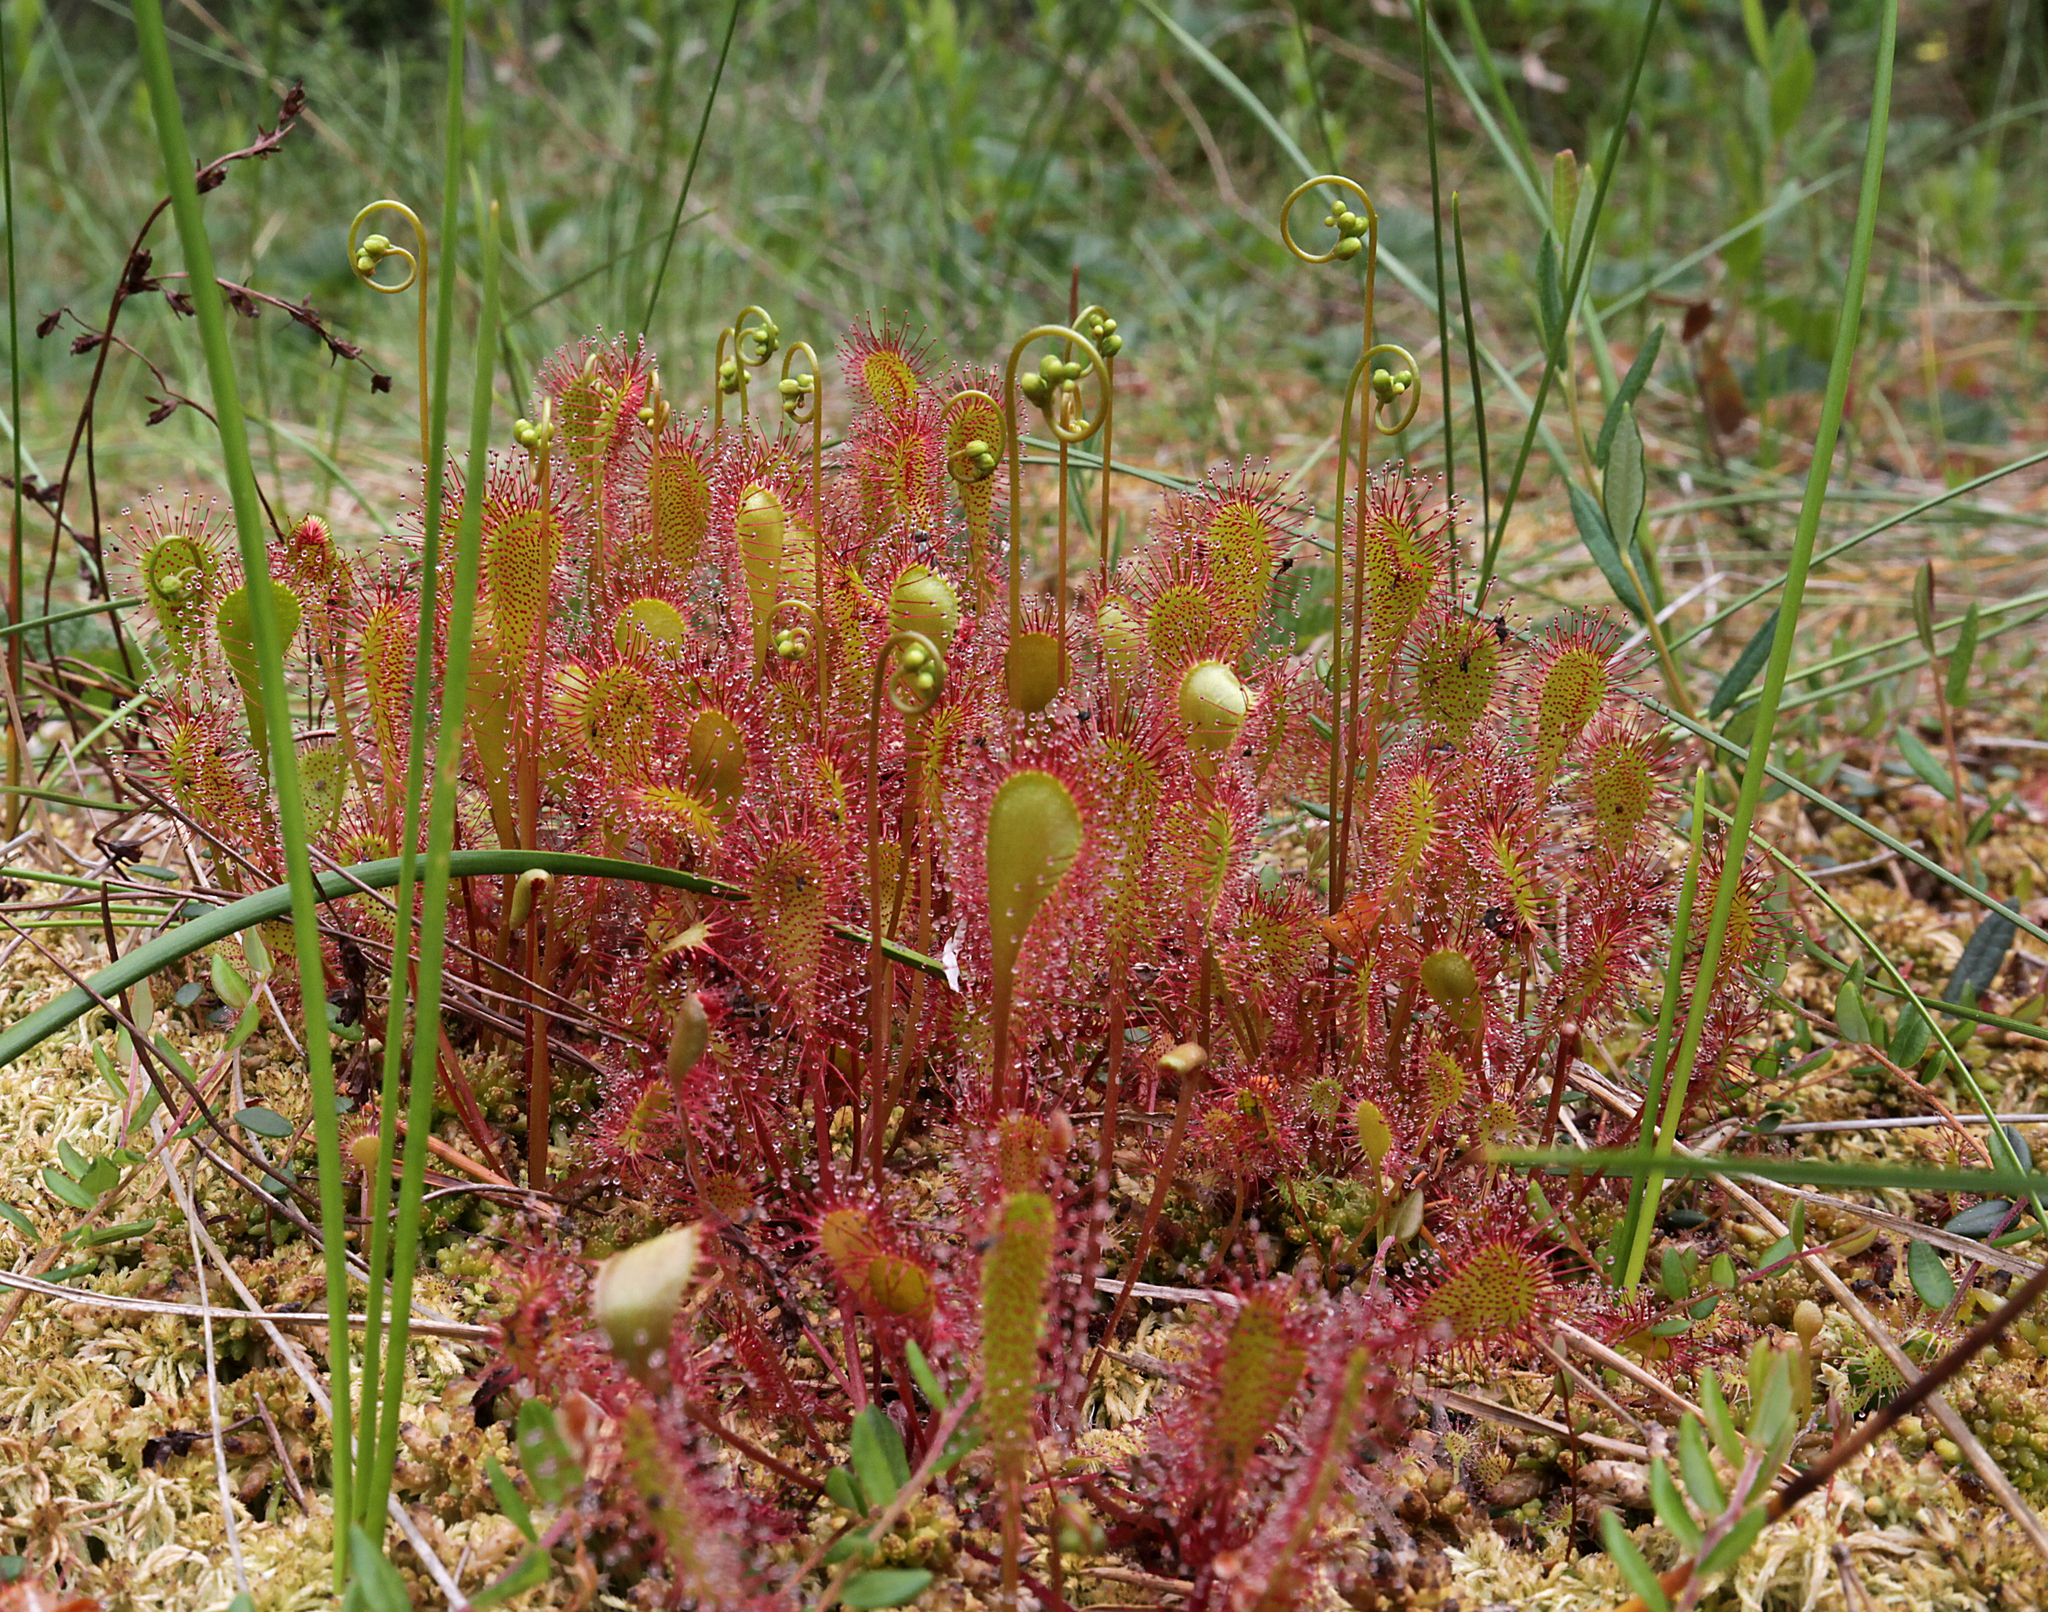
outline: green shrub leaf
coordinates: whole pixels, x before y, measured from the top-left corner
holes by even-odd
[[[1954,1300],[1956,1289],[1955,1282],[1940,1252],[1925,1242],[1914,1240],[1908,1243],[1907,1258],[1908,1274],[1915,1291],[1928,1308],[1943,1310]]]

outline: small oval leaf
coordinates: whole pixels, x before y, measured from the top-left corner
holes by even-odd
[[[2011,1215],[2013,1205],[2006,1199],[1991,1199],[1958,1213],[1945,1223],[1943,1230],[1956,1235],[1980,1240],[1996,1234]]]
[[[1908,1274],[1915,1292],[1928,1307],[1937,1310],[1945,1309],[1954,1300],[1956,1289],[1954,1279],[1940,1253],[1929,1244],[1916,1240],[1909,1242],[1907,1253]]]
[[[295,1129],[288,1120],[267,1107],[252,1105],[239,1110],[232,1116],[235,1122],[252,1133],[266,1138],[279,1139],[290,1137]]]

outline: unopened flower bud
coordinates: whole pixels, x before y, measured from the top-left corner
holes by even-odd
[[[609,1258],[600,1267],[593,1290],[593,1314],[615,1354],[632,1374],[647,1380],[663,1374],[675,1315],[700,1265],[700,1235],[697,1225],[680,1227]]]

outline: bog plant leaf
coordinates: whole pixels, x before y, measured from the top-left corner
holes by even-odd
[[[1043,1324],[1044,1294],[1050,1271],[1055,1216],[1051,1200],[1039,1192],[1015,1192],[1004,1198],[993,1218],[982,1280],[983,1378],[982,1417],[998,1467],[1012,1482],[1021,1479],[1034,1446],[1032,1435],[1033,1402],[1039,1377],[1038,1351]]]
[[[1930,1245],[1917,1239],[1908,1242],[1907,1255],[1908,1276],[1916,1293],[1930,1309],[1943,1310],[1954,1300],[1956,1292],[1954,1279],[1940,1252]]]
[[[1032,924],[1080,854],[1085,836],[1080,811],[1070,790],[1057,776],[1041,770],[1027,769],[1012,773],[997,789],[989,813],[986,834],[986,861],[993,972],[998,993],[1011,989],[1023,943]]]
[[[1643,443],[1632,406],[1624,404],[1603,477],[1603,508],[1610,536],[1619,548],[1632,547],[1647,498]]]

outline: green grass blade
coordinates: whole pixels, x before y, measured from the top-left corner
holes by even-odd
[[[1825,1188],[1874,1191],[1953,1192],[2024,1197],[2048,1191],[2048,1176],[2011,1166],[1991,1170],[1933,1166],[1897,1166],[1785,1157],[1752,1158],[1678,1153],[1665,1156],[1646,1150],[1603,1151],[1556,1148],[1489,1150],[1488,1162],[1621,1177],[1656,1168],[1673,1177],[1694,1178],[1716,1174]]]
[[[367,1481],[380,1514],[389,1490],[396,1454],[413,1281],[417,1261],[427,1142],[433,1119],[456,799],[464,733],[471,643],[480,571],[482,497],[465,497],[455,544],[447,650],[441,690],[442,710],[431,795],[421,919],[406,1143],[392,1252],[391,1323],[376,1453]],[[488,456],[492,393],[492,362],[498,314],[498,219],[495,204],[486,211],[479,195],[482,229],[482,302],[477,339],[469,457],[472,478],[480,478]],[[451,155],[461,148],[451,139]]]
[[[1431,33],[1425,0],[1415,0],[1425,104],[1425,129],[1429,159],[1440,371],[1442,392],[1445,472],[1444,501],[1450,504],[1455,494],[1455,465],[1452,398],[1451,349],[1440,171],[1439,139],[1434,96],[1434,66]]]
[[[2044,448],[1920,501],[1864,529],[1844,541],[1824,549],[1815,556],[1812,564],[1819,566],[1892,529],[2011,474],[2048,460],[2048,448]],[[1737,612],[1779,590],[1785,583],[1780,577],[1755,588],[1672,642],[1673,649],[1679,648],[1710,631]]]
[[[1866,818],[1795,775],[1767,762],[1764,771],[1770,781],[1781,784],[1807,801],[1852,826],[1875,843],[1905,859],[1980,906],[2006,917],[2020,930],[2048,944],[2048,931],[1978,886],[1875,825]],[[1648,696],[1640,702],[1647,708],[1747,767],[1752,750]]]
[[[427,723],[435,685],[434,658],[447,456],[446,441],[455,302],[459,285],[457,239],[464,120],[463,67],[466,42],[466,0],[451,0],[445,81],[442,198],[425,473],[424,531],[399,862],[397,905],[401,936],[413,922],[416,848],[425,796]],[[378,1113],[379,1160],[373,1176],[368,1262],[370,1277],[366,1314],[359,1463],[363,1469],[355,1519],[374,1540],[382,1540],[390,1473],[371,1414],[388,1377],[396,1385],[405,1360],[402,1345],[384,1349],[382,1306],[390,1226],[389,1201],[403,1035],[392,1029],[383,1048]],[[387,1012],[387,1027],[405,1024],[409,972],[394,962]],[[478,346],[479,364],[488,376],[490,343]],[[419,944],[423,965],[428,936],[423,929]],[[472,459],[472,475],[481,475],[483,460]],[[475,497],[465,500],[466,508],[480,507]]]
[[[1553,335],[1536,395],[1504,494],[1501,514],[1485,545],[1475,598],[1482,604],[1496,568],[1499,551],[1552,386],[1563,369],[1573,309],[1577,308],[1590,265],[1591,257],[1652,39],[1661,14],[1662,0],[1650,0],[1616,122],[1602,159],[1583,238],[1573,256],[1573,268],[1562,297],[1563,314]]]
[[[1674,935],[1648,1068],[1651,1095],[1643,1107],[1640,1144],[1661,1156],[1669,1152],[1679,1117],[1670,1107],[1671,1087],[1668,1059],[1678,1000],[1683,988],[1684,960],[1703,857],[1707,769],[1703,763],[1695,773],[1689,854],[1673,925]],[[1663,1178],[1659,1172],[1633,1182],[1628,1206],[1612,1244],[1614,1254],[1626,1256],[1622,1288],[1632,1293],[1640,1279]]]
[[[719,54],[705,101],[690,159],[678,197],[641,324],[643,333],[651,326],[675,242],[683,221],[683,213],[702,153],[708,126],[729,53],[743,0],[733,0]]]
[[[306,1005],[305,1041],[315,1123],[329,1317],[329,1363],[333,1410],[335,1516],[352,1516],[345,1211],[330,1044],[317,1010],[326,997],[315,889],[283,665],[284,650],[271,596],[265,530],[214,262],[194,177],[195,169],[177,96],[160,0],[136,0],[133,10],[138,50],[154,116],[172,209],[188,272],[187,284],[204,350],[251,611],[251,623],[271,752],[271,773],[286,864],[302,1000]],[[334,1576],[339,1589],[345,1565],[337,1553]]]
[[[113,999],[162,968],[255,925],[279,919],[292,910],[292,886],[279,884],[219,907],[123,954],[119,961],[89,977],[86,989],[73,988],[0,1031],[0,1069],[24,1055],[50,1036],[93,1011],[97,999]],[[457,851],[450,858],[451,878],[515,876],[536,869],[558,876],[631,881],[677,889],[720,901],[745,901],[749,894],[743,886],[672,868],[618,859],[514,848]],[[317,900],[342,899],[363,890],[389,890],[398,883],[400,859],[387,858],[322,873],[314,880]],[[884,951],[893,961],[938,977],[945,976],[943,963],[893,941],[884,941]],[[868,942],[868,933],[851,925],[834,924],[833,932],[861,946]]]
[[[1483,393],[1483,384],[1466,262],[1459,193],[1454,191],[1452,197],[1453,238],[1463,327],[1473,401],[1472,406],[1477,446],[1482,510],[1480,528],[1482,535],[1490,528],[1490,475],[1487,424]]]
[[[1692,1073],[1757,810],[1770,773],[1769,754],[1798,627],[1800,611],[1833,464],[1860,327],[1882,183],[1897,30],[1898,0],[1884,0],[1864,165],[1850,263],[1808,479],[1783,590],[1780,613],[1733,819],[1725,847],[1723,866],[1679,1050],[1674,1082],[1682,1112],[1682,1094]],[[2008,1165],[2016,1164],[2001,1131],[1993,1139]]]

